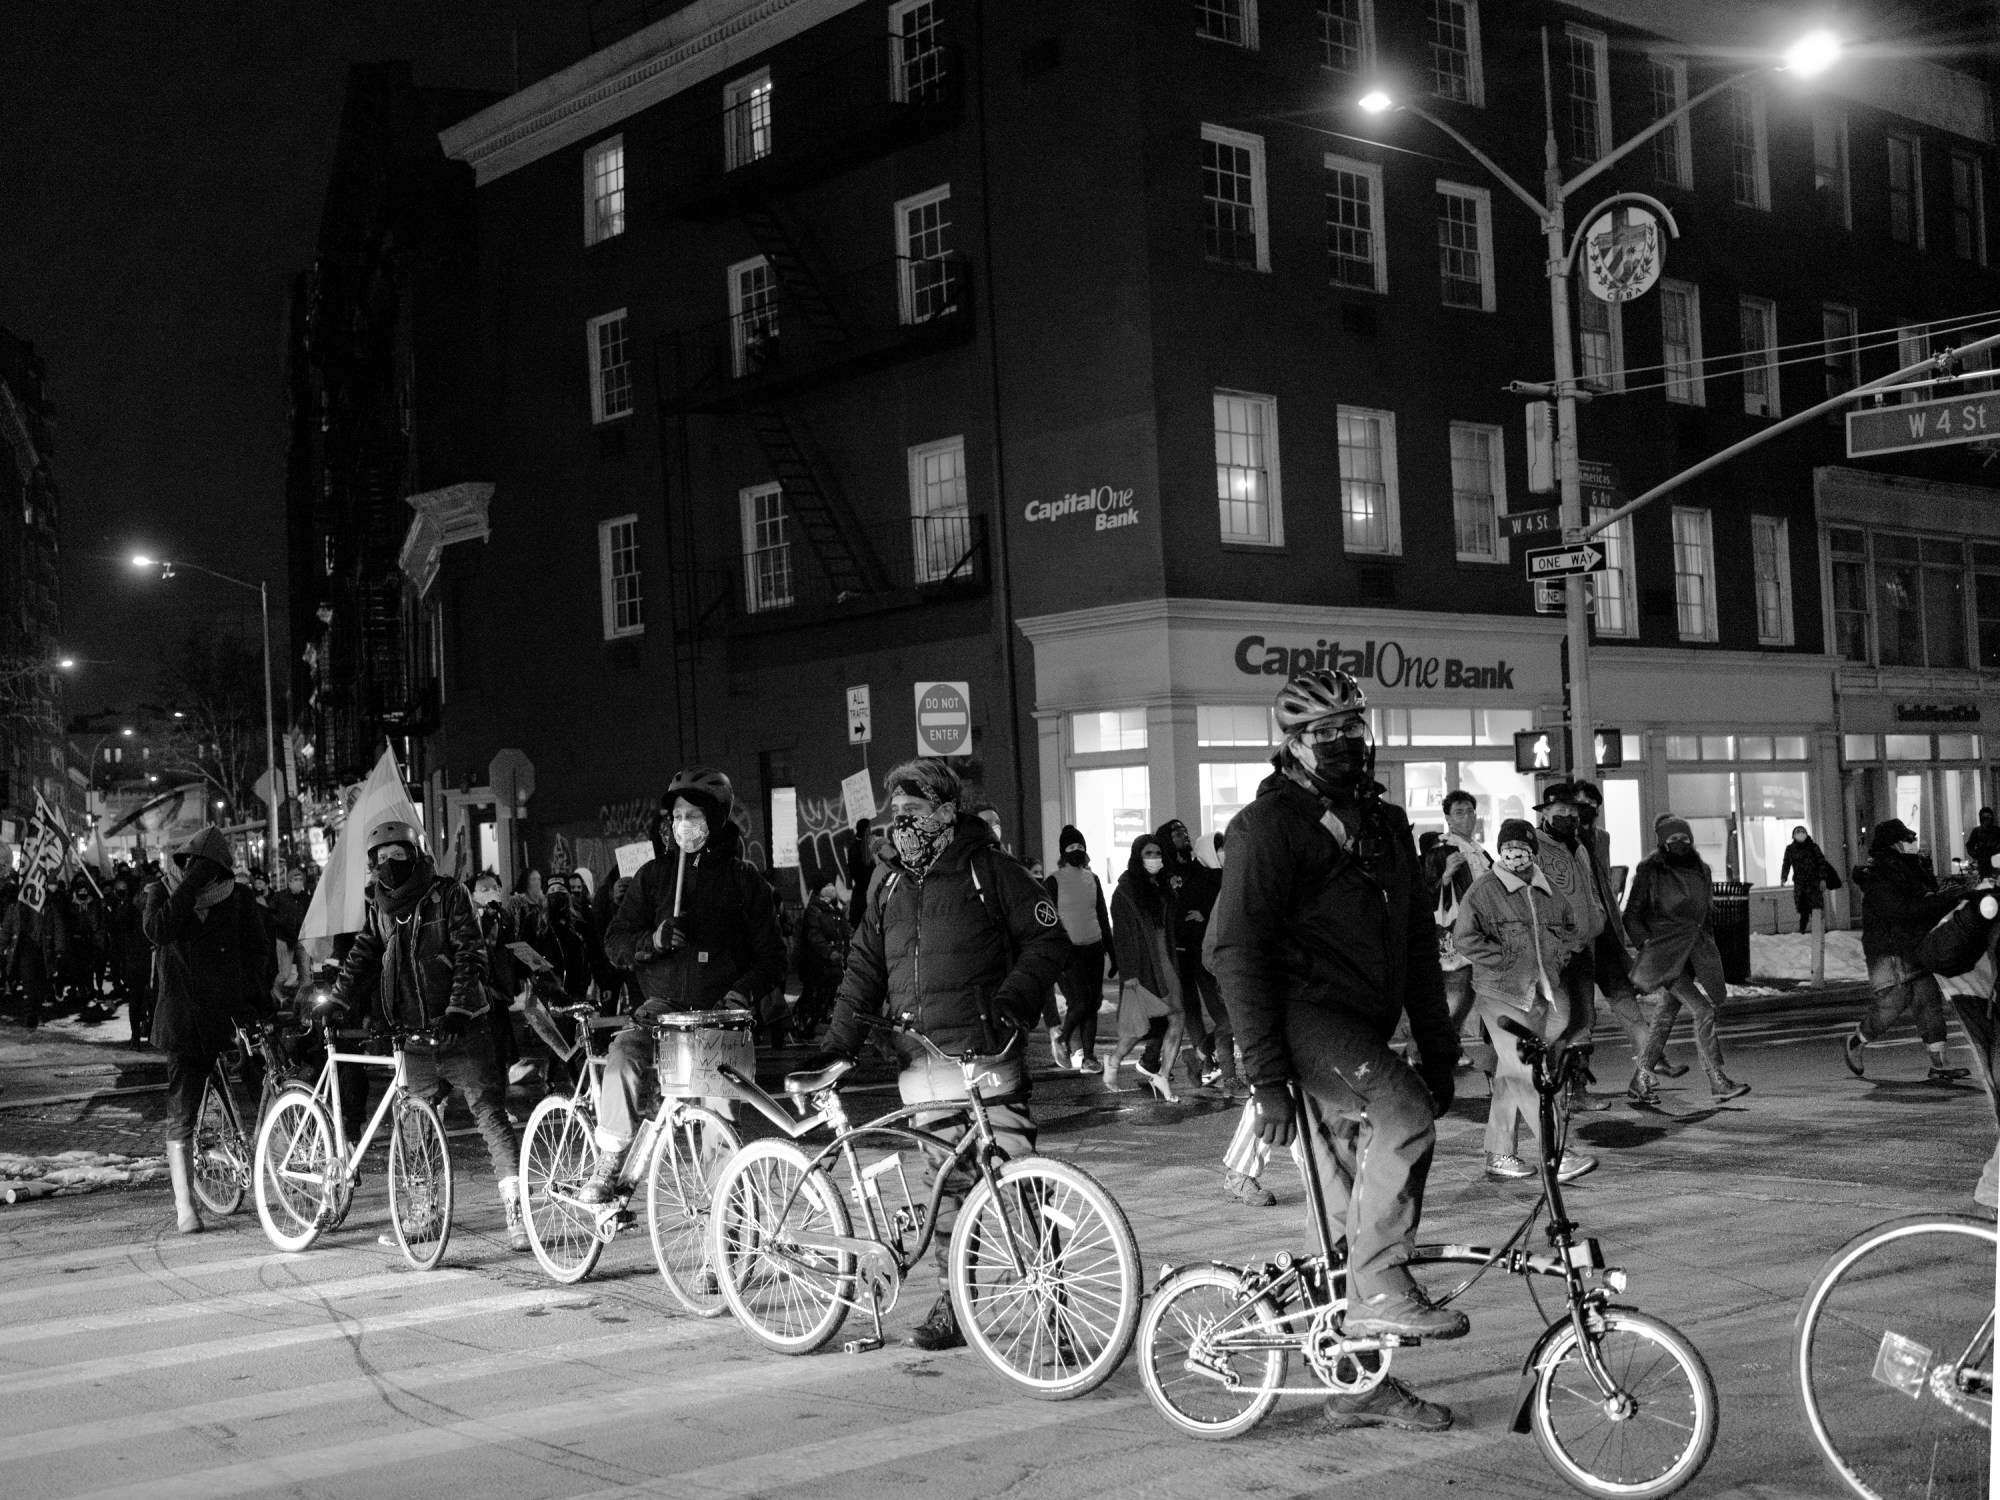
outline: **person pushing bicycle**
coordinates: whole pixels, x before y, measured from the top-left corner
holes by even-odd
[[[942,759],[924,758],[897,765],[884,779],[894,831],[849,949],[847,969],[821,1055],[808,1066],[811,1071],[859,1056],[865,1016],[889,1014],[910,1025],[947,1054],[1005,1052],[993,1061],[1001,1086],[980,1092],[999,1146],[1010,1158],[1033,1153],[1036,1141],[1023,1043],[1041,1017],[1043,995],[1064,969],[1070,945],[1047,894],[1026,867],[1001,849],[988,821],[962,810],[963,786],[957,773]],[[962,1119],[950,1124],[949,1100],[965,1097],[962,1071],[939,1064],[916,1039],[897,1034],[899,1092],[906,1105],[936,1100],[947,1105],[936,1117],[918,1117],[913,1123],[955,1142],[967,1127]],[[934,1352],[964,1346],[948,1290],[943,1292],[905,1345]],[[951,1232],[974,1175],[961,1170],[950,1175],[938,1205],[934,1251],[941,1279],[946,1279]]]
[[[1231,820],[1221,889],[1212,916],[1213,963],[1251,1082],[1259,1137],[1272,1146],[1289,1145],[1297,1128],[1289,1085],[1299,1083],[1320,1148],[1309,1154],[1330,1219],[1326,1238],[1347,1244],[1347,1334],[1455,1338],[1469,1331],[1464,1314],[1431,1306],[1408,1269],[1435,1142],[1434,1118],[1450,1107],[1459,1044],[1445,1002],[1432,912],[1405,812],[1380,797],[1365,695],[1352,675],[1317,668],[1292,677],[1277,694],[1276,722],[1284,741],[1254,801]],[[1387,1425],[1434,1432],[1450,1427],[1450,1409],[1418,1397],[1392,1377],[1365,1394],[1329,1396],[1326,1416],[1337,1426]],[[1413,1070],[1388,1044],[1405,1012],[1422,1061]]]

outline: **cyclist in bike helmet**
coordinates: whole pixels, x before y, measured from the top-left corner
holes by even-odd
[[[743,855],[739,831],[730,816],[734,801],[730,779],[719,770],[696,766],[677,773],[661,799],[669,836],[666,855],[648,862],[629,886],[605,934],[605,951],[612,965],[633,970],[644,998],[637,1015],[644,1021],[671,1012],[754,1008],[754,1000],[782,984],[787,964],[770,885]],[[649,1027],[634,1024],[612,1038],[601,1086],[596,1168],[579,1195],[585,1202],[602,1203],[614,1199],[622,1160],[643,1119],[641,1094],[654,1066],[654,1037]]]
[[[1315,668],[1292,677],[1279,692],[1275,712],[1283,743],[1254,801],[1231,820],[1221,890],[1212,914],[1213,961],[1252,1086],[1260,1136],[1271,1145],[1288,1145],[1300,1125],[1316,1133],[1313,1161],[1328,1212],[1327,1242],[1346,1241],[1348,1270],[1347,1331],[1452,1339],[1468,1331],[1463,1314],[1431,1306],[1408,1269],[1434,1147],[1434,1117],[1450,1106],[1458,1045],[1445,1002],[1431,909],[1404,810],[1382,800],[1363,690],[1347,672]],[[1451,1412],[1388,1378],[1366,1395],[1329,1397],[1326,1415],[1335,1426],[1387,1425],[1432,1432],[1450,1426]],[[1415,1071],[1387,1044],[1405,1013],[1423,1061]],[[1305,1099],[1307,1119],[1296,1123],[1289,1085],[1296,1081]]]
[[[488,999],[485,945],[466,887],[435,869],[413,824],[388,818],[369,826],[364,836],[371,876],[362,927],[334,983],[330,1002],[339,1010],[351,1009],[353,995],[373,981],[381,1020],[396,1030],[431,1033],[433,1046],[411,1045],[405,1053],[409,1089],[419,1097],[433,1097],[439,1080],[462,1096],[483,1136],[505,1211],[511,1250],[524,1253],[530,1249],[519,1199],[519,1144],[505,1111],[505,1083],[487,1017]]]

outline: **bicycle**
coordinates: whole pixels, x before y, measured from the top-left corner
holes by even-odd
[[[282,1087],[297,1081],[275,1022],[254,1036],[241,1022],[235,1025],[235,1051],[218,1057],[204,1086],[191,1147],[192,1189],[203,1207],[220,1217],[236,1213],[252,1185],[256,1131]],[[245,1130],[229,1076],[230,1067],[261,1053],[263,1066],[258,1105],[250,1131]]]
[[[429,1033],[397,1031],[390,1035],[391,1055],[339,1051],[330,1011],[316,1005],[327,1053],[315,1084],[282,1086],[259,1131],[253,1172],[260,1219],[268,1239],[282,1252],[301,1252],[345,1220],[360,1173],[360,1163],[385,1118],[393,1116],[389,1150],[389,1196],[393,1231],[406,1260],[418,1270],[432,1270],[442,1259],[449,1241],[454,1194],[451,1156],[436,1107],[407,1088],[406,1046],[433,1044]],[[343,1121],[338,1064],[391,1069],[391,1083],[358,1141],[349,1147]]]
[[[1808,1290],[1795,1323],[1793,1371],[1807,1422],[1828,1466],[1852,1494],[1871,1500],[1910,1495],[1983,1495],[1986,1491],[1993,1403],[1996,1224],[1969,1215],[1939,1213],[1906,1216],[1875,1225],[1854,1237],[1827,1261]]]
[[[1524,1362],[1511,1425],[1514,1432],[1532,1431],[1546,1460],[1570,1485],[1591,1494],[1649,1500],[1674,1493],[1698,1474],[1717,1440],[1718,1402],[1713,1379],[1697,1349],[1671,1325],[1611,1300],[1629,1285],[1624,1271],[1606,1266],[1597,1240],[1579,1237],[1564,1205],[1557,1169],[1565,1139],[1555,1102],[1584,1065],[1580,1053],[1554,1050],[1524,1028],[1504,1020],[1533,1071],[1542,1134],[1541,1193],[1516,1230],[1498,1248],[1453,1244],[1417,1245],[1410,1265],[1470,1265],[1473,1273],[1431,1302],[1449,1306],[1495,1265],[1512,1275],[1561,1281],[1567,1312],[1548,1322]],[[1141,1381],[1157,1409],[1176,1429],[1200,1439],[1231,1439],[1256,1427],[1284,1395],[1364,1394],[1388,1376],[1395,1352],[1421,1340],[1395,1335],[1351,1337],[1342,1330],[1347,1298],[1342,1250],[1332,1239],[1311,1159],[1302,1173],[1319,1253],[1302,1257],[1282,1252],[1257,1269],[1215,1263],[1163,1269],[1142,1327]],[[1312,1112],[1295,1084],[1293,1102],[1305,1153],[1315,1150]],[[1320,1382],[1315,1386],[1286,1385],[1288,1358],[1296,1351]],[[1529,1231],[1546,1210],[1548,1252],[1529,1249]]]
[[[716,1179],[709,1252],[730,1310],[764,1344],[786,1354],[814,1353],[835,1338],[851,1310],[870,1314],[873,1334],[846,1342],[848,1353],[882,1347],[882,1319],[935,1238],[937,1211],[951,1173],[971,1171],[977,1179],[960,1210],[948,1253],[947,1284],[960,1327],[971,1344],[998,1372],[1041,1399],[1069,1399],[1095,1389],[1123,1362],[1136,1331],[1141,1297],[1141,1262],[1132,1232],[1118,1203],[1087,1172],[1039,1154],[1009,1161],[997,1145],[981,1090],[997,1088],[989,1057],[948,1055],[907,1025],[876,1021],[875,1026],[916,1037],[937,1061],[960,1068],[967,1097],[902,1106],[863,1124],[851,1125],[837,1086],[853,1062],[788,1076],[784,1087],[798,1118],[733,1068],[719,1069],[735,1093],[777,1126],[783,1137],[756,1140],[734,1154]],[[913,1148],[936,1172],[927,1203],[919,1204],[911,1191],[903,1156]],[[955,1143],[915,1123],[918,1116],[966,1116],[970,1125]],[[832,1171],[836,1161],[847,1169],[847,1195],[864,1221],[858,1235]],[[795,1142],[824,1125],[833,1138],[811,1156]]]
[[[649,1237],[657,1268],[674,1298],[699,1317],[717,1317],[726,1310],[708,1263],[709,1172],[702,1166],[735,1151],[741,1143],[732,1125],[719,1114],[682,1096],[704,1088],[680,1043],[685,1033],[724,1030],[747,1037],[747,1012],[715,1012],[665,1016],[653,1027],[663,1087],[660,1105],[627,1150],[613,1201],[603,1204],[584,1203],[578,1195],[595,1162],[594,1135],[605,1055],[591,1043],[601,1032],[628,1024],[622,1019],[601,1017],[590,1002],[548,1006],[530,990],[526,1004],[530,1024],[565,1064],[581,1057],[570,1096],[551,1095],[537,1104],[523,1133],[520,1171],[525,1223],[534,1253],[547,1275],[568,1285],[590,1274],[615,1234],[637,1222],[629,1202],[644,1181]],[[583,1024],[572,1042],[543,1017],[607,1025]],[[629,1175],[643,1166],[643,1180]]]

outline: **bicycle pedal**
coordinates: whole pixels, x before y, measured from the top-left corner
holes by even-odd
[[[868,1336],[843,1341],[842,1352],[850,1355],[875,1351],[884,1347],[884,1340],[878,1337]]]

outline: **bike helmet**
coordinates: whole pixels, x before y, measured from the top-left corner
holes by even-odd
[[[661,804],[663,810],[671,810],[675,799],[684,797],[710,814],[712,827],[728,817],[734,801],[733,787],[728,777],[722,772],[713,768],[696,766],[677,772],[662,797]]]
[[[1338,669],[1320,668],[1301,673],[1289,679],[1278,694],[1275,707],[1276,723],[1281,736],[1287,738],[1299,735],[1331,719],[1366,712],[1367,697],[1354,676]]]
[[[398,842],[407,843],[414,852],[421,848],[421,834],[414,825],[399,819],[390,819],[375,824],[368,830],[365,841],[364,853],[372,858],[377,849],[389,844]]]

